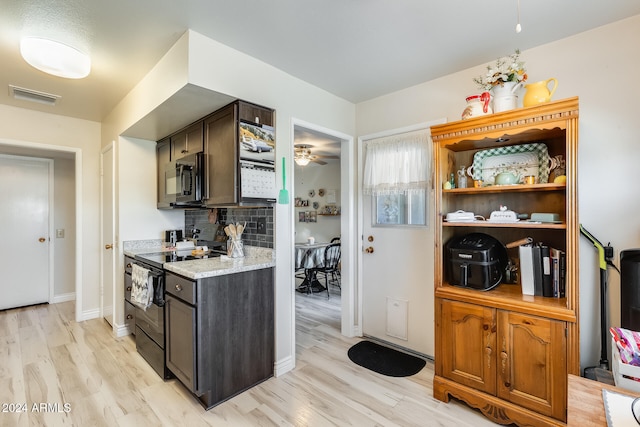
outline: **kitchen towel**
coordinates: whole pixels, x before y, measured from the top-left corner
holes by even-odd
[[[153,298],[153,289],[152,278],[150,275],[150,270],[142,267],[136,264],[132,264],[132,279],[131,302],[135,305],[145,310],[152,304]]]

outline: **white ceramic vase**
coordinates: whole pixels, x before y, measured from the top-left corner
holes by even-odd
[[[518,99],[516,92],[522,84],[519,82],[505,82],[503,83],[492,87],[491,92],[493,96],[493,111],[494,113],[511,110],[517,108],[517,103]]]

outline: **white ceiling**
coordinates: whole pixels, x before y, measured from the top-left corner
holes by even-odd
[[[86,119],[100,121],[149,70],[188,28],[271,64],[291,74],[350,101],[356,103],[442,76],[455,71],[490,62],[519,48],[523,50],[640,13],[640,0],[521,0],[521,34],[515,34],[517,0],[449,0],[436,2],[424,0],[117,0],[0,0],[0,87],[0,103]],[[28,35],[44,36],[66,42],[90,53],[93,61],[92,74],[84,80],[68,80],[47,75],[30,67],[19,57],[19,39]],[[62,96],[57,106],[53,107],[11,99],[8,94],[9,84]]]

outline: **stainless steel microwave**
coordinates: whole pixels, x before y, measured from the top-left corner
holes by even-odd
[[[164,200],[171,206],[180,207],[187,207],[192,206],[197,207],[203,205],[203,188],[205,180],[204,159],[204,153],[195,153],[167,163],[164,170],[165,190]]]

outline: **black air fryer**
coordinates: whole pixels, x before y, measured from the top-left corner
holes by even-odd
[[[507,263],[507,252],[503,244],[492,236],[480,232],[451,238],[445,245],[445,272],[447,281],[452,285],[486,291],[492,289],[501,283]]]

